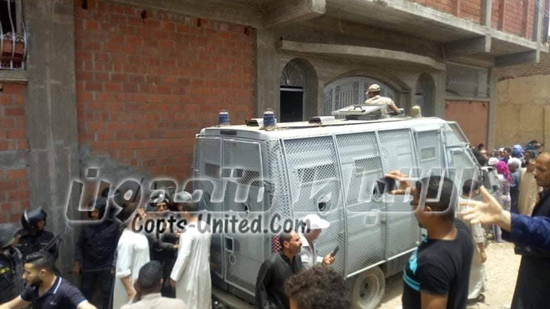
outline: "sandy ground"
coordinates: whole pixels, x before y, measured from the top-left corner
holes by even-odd
[[[468,309],[481,309],[490,308],[499,309],[508,308],[511,303],[520,261],[520,256],[514,254],[512,243],[497,243],[491,242],[487,249],[487,254],[486,269],[488,280],[488,286],[489,290],[485,292],[486,299],[484,303],[479,303],[469,306]],[[386,280],[386,293],[381,305],[377,308],[382,309],[396,309],[401,307],[401,298],[403,286],[402,272]]]

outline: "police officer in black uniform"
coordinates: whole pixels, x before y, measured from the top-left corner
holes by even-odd
[[[175,298],[175,290],[169,283],[169,277],[177,257],[178,245],[178,241],[179,239],[175,232],[172,234],[167,223],[164,228],[165,230],[162,234],[157,231],[146,235],[149,242],[151,260],[159,261],[163,267],[163,276],[164,282],[161,291],[162,296],[166,297]],[[170,188],[167,188],[156,191],[154,191],[151,197],[152,203],[148,204],[147,211],[150,212],[157,212],[154,214],[160,218],[164,217],[173,206],[172,203],[171,192]]]
[[[33,210],[26,209],[21,219],[23,229],[18,232],[21,236],[17,247],[23,255],[24,258],[30,254],[43,249],[49,245],[48,252],[56,259],[58,255],[57,248],[57,244],[52,244],[54,237],[53,233],[44,230],[46,223],[47,214],[41,207]]]
[[[23,281],[22,277],[23,273],[23,265],[21,252],[15,248],[16,240],[17,227],[15,225],[6,223],[7,224],[0,224],[0,304],[6,303],[19,295],[23,289]]]
[[[114,277],[111,271],[115,262],[114,258],[120,233],[118,224],[110,214],[106,214],[108,201],[106,197],[100,197],[91,205],[95,208],[88,214],[93,221],[84,226],[78,238],[75,248],[75,259],[73,267],[73,274],[82,274],[82,285],[81,289],[83,294],[87,299],[92,300],[96,284],[99,284],[100,289],[96,289],[100,294],[102,309],[108,309],[111,300],[112,288]]]

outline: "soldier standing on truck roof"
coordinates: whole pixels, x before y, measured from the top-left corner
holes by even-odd
[[[380,96],[380,86],[376,84],[372,84],[368,89],[367,95],[369,99],[365,100],[365,104],[379,104],[384,106],[381,111],[382,117],[387,117],[390,111],[400,114],[400,110],[396,105],[391,98],[387,97]]]
[[[332,253],[327,254],[324,258],[317,256],[314,245],[314,241],[318,238],[322,231],[330,226],[329,222],[321,218],[316,214],[311,214],[304,217],[302,221],[306,224],[304,234],[300,233],[300,236],[302,244],[302,249],[300,253],[301,258],[304,269],[309,269],[318,264],[325,266],[333,264],[335,260],[335,258]]]

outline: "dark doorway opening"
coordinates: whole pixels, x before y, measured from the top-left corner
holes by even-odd
[[[303,121],[303,87],[298,87],[286,86],[280,88],[281,91],[280,96],[280,110],[281,122],[286,122]]]

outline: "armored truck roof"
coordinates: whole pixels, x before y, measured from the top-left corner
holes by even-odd
[[[436,130],[448,122],[442,119],[434,117],[413,118],[407,117],[405,118],[397,117],[388,119],[376,120],[350,120],[338,119],[322,123],[298,122],[278,123],[276,127],[267,130],[259,126],[247,125],[213,126],[202,129],[198,136],[218,136],[243,138],[259,140],[268,140],[302,138],[331,135],[335,133],[341,134],[350,133],[411,128],[417,131],[423,131]],[[451,126],[452,130],[456,132],[454,126]],[[467,139],[460,142],[467,142]],[[464,134],[460,132],[459,136]]]

